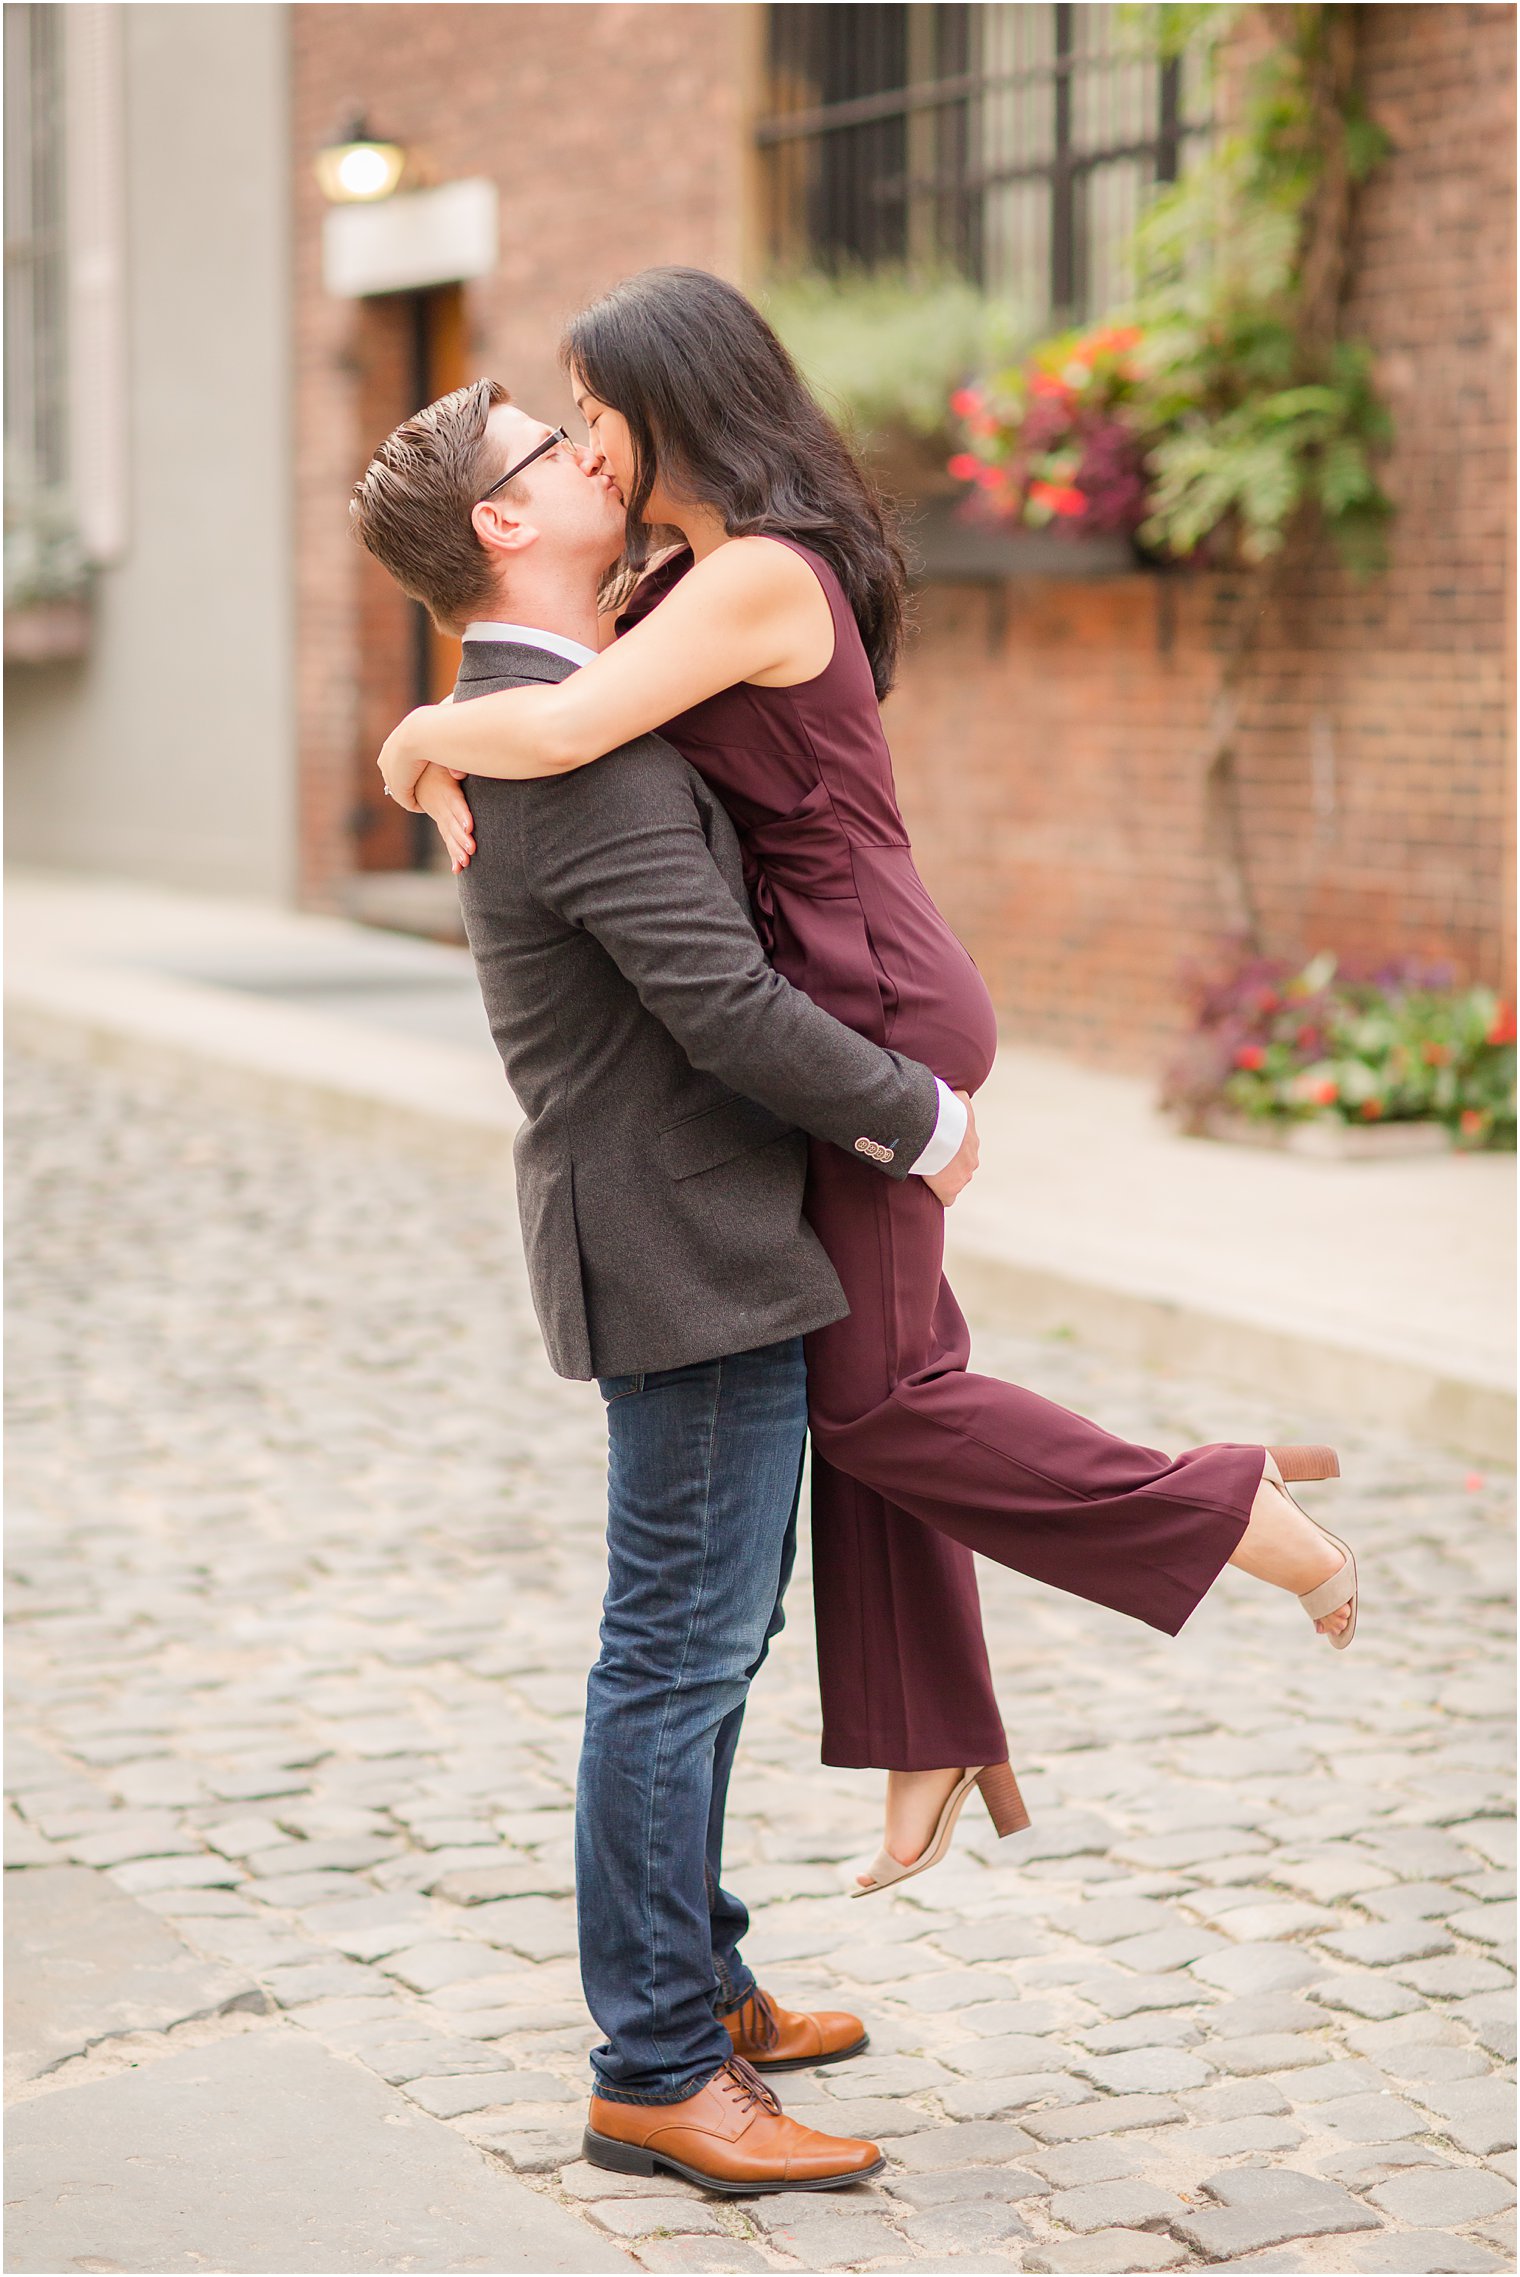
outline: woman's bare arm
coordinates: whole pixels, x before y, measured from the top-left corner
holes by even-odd
[[[421,707],[401,722],[381,751],[380,766],[392,796],[408,807],[422,767],[431,762],[457,773],[521,780],[571,771],[654,729],[681,711],[743,680],[782,685],[810,677],[827,666],[834,636],[827,598],[806,563],[784,546],[760,537],[726,543],[687,573],[649,616],[562,683],[496,692],[459,705]]]

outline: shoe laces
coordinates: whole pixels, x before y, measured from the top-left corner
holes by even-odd
[[[746,2111],[758,2107],[774,2115],[781,2115],[781,2105],[773,2090],[745,2059],[735,2056],[728,2061],[719,2077],[724,2078],[731,2092],[738,2096],[741,2110]]]
[[[780,2028],[773,2005],[766,1994],[757,1985],[740,2005],[737,2014],[740,2031],[745,2037],[757,2042],[762,2050],[768,2051],[780,2041]]]

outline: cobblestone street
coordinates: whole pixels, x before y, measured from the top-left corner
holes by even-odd
[[[973,1806],[949,1863],[896,1896],[852,1904],[840,1868],[878,1842],[881,1776],[820,1767],[805,1553],[785,1630],[755,1686],[733,1792],[728,1875],[756,1912],[749,1958],[787,2004],[857,2008],[872,2032],[862,2059],[777,2083],[799,2117],[883,2142],[887,2174],[851,2191],[736,2201],[595,2171],[578,2158],[591,2030],[576,1972],[569,1822],[582,1705],[602,1586],[603,1426],[598,1395],[549,1373],[526,1294],[509,1197],[402,1154],[201,1103],[149,1080],[24,1060],[13,1071],[10,1499],[13,1885],[49,1863],[92,1867],[270,2000],[108,2037],[20,2086],[27,2102],[222,2040],[298,2029],[390,2084],[582,2222],[589,2256],[615,2240],[650,2272],[856,2268],[1123,2272],[1196,2266],[1405,2273],[1513,2268],[1511,1481],[1447,1454],[1343,1429],[1333,1414],[1275,1412],[1205,1382],[1122,1370],[1063,1339],[978,1338],[976,1359],[1151,1445],[1294,1438],[1338,1444],[1346,1477],[1310,1504],[1357,1545],[1364,1591],[1355,1649],[1333,1655],[1292,1604],[1230,1572],[1176,1643],[984,1566],[986,1625],[1033,1830],[999,1845]]]

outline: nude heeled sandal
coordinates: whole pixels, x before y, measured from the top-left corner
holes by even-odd
[[[1297,1445],[1267,1448],[1264,1476],[1315,1525],[1324,1538],[1342,1552],[1343,1563],[1339,1570],[1314,1589],[1299,1596],[1299,1602],[1313,1623],[1348,1605],[1350,1609],[1348,1621],[1340,1633],[1324,1632],[1335,1650],[1346,1650],[1357,1631],[1358,1579],[1354,1555],[1349,1546],[1315,1518],[1289,1493],[1287,1481],[1303,1482],[1340,1476],[1340,1465],[1335,1451],[1327,1447]]]
[[[883,1847],[867,1870],[872,1878],[867,1885],[854,1888],[849,1895],[861,1898],[918,1874],[937,1864],[948,1851],[960,1812],[973,1787],[979,1788],[1000,1839],[1028,1827],[1031,1822],[1009,1763],[966,1769],[946,1801],[928,1846],[914,1863],[905,1866]]]

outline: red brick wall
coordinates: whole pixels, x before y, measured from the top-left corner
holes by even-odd
[[[588,5],[328,5],[316,0],[291,10],[296,218],[299,664],[304,899],[330,907],[356,861],[350,826],[356,770],[371,762],[359,699],[359,560],[345,525],[345,496],[381,437],[363,432],[357,307],[327,297],[320,278],[321,202],[310,160],[356,110],[429,162],[437,179],[486,174],[501,188],[502,259],[496,275],[466,289],[474,370],[502,377],[521,401],[552,419],[571,410],[554,354],[564,317],[625,273],[658,261],[683,261],[737,275],[742,259],[753,11],[748,6],[636,4]]]
[[[1362,9],[1369,100],[1396,147],[1364,193],[1352,324],[1373,341],[1399,436],[1384,477],[1397,505],[1388,575],[1359,589],[1326,562],[1297,579],[1267,629],[1240,702],[1240,772],[1252,885],[1272,950],[1446,956],[1467,976],[1506,982],[1514,969],[1509,904],[1513,9],[1419,4]],[[355,312],[321,293],[312,153],[359,103],[376,126],[429,153],[440,175],[490,172],[503,189],[503,269],[468,295],[475,360],[552,418],[565,408],[552,348],[563,314],[622,273],[673,258],[742,274],[747,205],[745,116],[756,11],[744,6],[307,6],[292,10],[299,215],[301,701],[307,898],[329,902],[354,859],[346,824],[355,769],[367,763],[357,698],[357,573],[341,505],[371,446],[356,404]],[[1203,829],[1202,764],[1235,595],[1224,579],[1139,575],[1099,583],[1021,579],[993,589],[931,586],[918,597],[919,632],[887,718],[924,874],[982,965],[1011,1032],[1117,1065],[1150,1067],[1181,1019],[1178,966],[1215,943],[1225,914]]]
[[[1004,1017],[1005,1032],[1059,1045],[1094,1059],[1147,1061],[1171,1009],[1178,966],[1216,923],[1199,822],[1201,765],[1214,689],[1205,586],[1138,576],[1085,583],[1027,578],[997,588],[927,587],[917,598],[918,636],[886,714],[906,814],[925,879],[975,956]]]
[[[1350,325],[1373,343],[1398,434],[1384,477],[1396,505],[1387,575],[1359,588],[1326,561],[1293,583],[1264,636],[1240,700],[1240,775],[1251,881],[1269,950],[1290,955],[1328,945],[1347,956],[1427,955],[1452,961],[1462,976],[1513,985],[1511,814],[1514,15],[1509,6],[1411,5],[1363,10],[1369,104],[1396,147],[1364,192]],[[994,594],[942,586],[919,597],[920,635],[888,715],[903,796],[925,877],[972,947],[1013,1033],[1120,1065],[1151,1066],[1181,1018],[1177,967],[1215,942],[1225,918],[1204,836],[1200,772],[1234,595],[1225,580],[1140,576],[1101,583],[1018,581]]]

